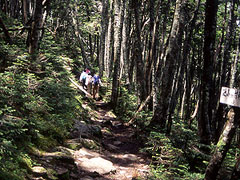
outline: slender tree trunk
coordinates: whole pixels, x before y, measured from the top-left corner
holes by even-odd
[[[151,67],[152,67],[151,65],[153,61],[153,53],[155,53],[154,48],[155,48],[154,44],[155,36],[154,27],[155,19],[155,2],[154,0],[150,0],[149,3],[149,14],[150,18],[149,27],[149,32],[150,30],[149,37],[148,48],[148,52],[145,64],[145,69],[144,73],[146,85],[146,94],[149,94],[151,90],[151,71],[152,71]],[[156,17],[157,18],[158,18],[158,14]]]
[[[124,12],[121,10],[124,10],[125,2],[125,0],[114,0],[115,8],[114,25],[114,33],[115,31],[114,38],[114,61],[114,70],[113,77],[112,90],[111,103],[114,110],[116,108],[118,103],[119,89],[120,79],[119,81],[120,65],[120,56],[121,50],[122,36],[123,22]]]
[[[157,124],[164,128],[166,123],[168,110],[170,101],[171,89],[173,85],[173,81],[176,68],[176,60],[179,60],[180,56],[181,48],[180,50],[181,44],[181,43],[184,27],[184,15],[185,17],[184,9],[186,2],[186,0],[177,0],[176,3],[175,13],[174,16],[173,23],[170,35],[166,54],[165,65],[163,71],[163,75],[160,93],[160,97],[159,102],[154,113],[150,126],[154,126]]]
[[[104,69],[105,55],[106,38],[108,27],[108,6],[109,8],[108,2],[110,1],[106,0],[102,0],[102,13],[101,26],[102,30],[101,28],[100,43],[100,47],[99,64],[98,62],[99,66],[99,73],[101,77],[103,74]]]
[[[88,34],[89,50],[91,59],[91,63],[93,63],[94,59],[94,54],[92,41],[92,37],[91,33]],[[86,8],[86,12],[88,17],[87,18],[89,22],[91,21],[90,17],[91,15],[89,9],[88,3],[85,2]]]
[[[84,44],[81,36],[81,32],[80,32],[78,19],[76,19],[78,10],[77,8],[79,7],[75,4],[75,6],[73,10],[72,11],[72,20],[74,28],[76,39],[77,37],[80,47],[81,51],[84,64],[84,66],[90,68],[90,65],[88,60],[87,57],[85,50]]]
[[[214,50],[215,46],[216,26],[216,16],[218,5],[218,0],[207,0],[206,2],[206,6],[205,27],[205,31],[204,35],[205,37],[203,55],[204,60],[203,65],[203,71],[201,81],[201,86],[200,93],[201,91],[200,100],[200,116],[198,120],[198,127],[200,139],[200,142],[204,144],[210,144],[211,140],[211,131],[212,109],[211,100],[213,93],[213,86],[212,82],[213,74],[213,66]]]
[[[2,28],[6,38],[6,42],[10,44],[12,44],[13,43],[8,31],[3,22],[0,16],[0,27]]]
[[[126,38],[126,22],[125,24],[126,19],[125,19],[126,17],[126,5],[124,2],[124,6],[123,4],[121,12],[122,13],[121,17],[125,20],[123,22],[122,20],[122,34],[121,32],[122,36],[120,53],[120,73],[119,78],[120,82],[123,77],[123,74],[125,74],[124,69],[125,71],[125,65],[126,59],[125,61],[126,53],[127,49],[126,48],[127,39]]]
[[[23,7],[23,21],[25,25],[27,22],[27,10],[28,12],[27,5],[27,0],[22,0],[22,5],[23,3],[22,7],[23,5],[22,9]]]
[[[36,0],[36,3],[34,9],[34,17],[31,25],[30,40],[29,49],[29,53],[32,55],[36,54],[38,52],[39,44],[39,32],[40,24],[42,20],[42,16],[43,10],[42,0]]]
[[[186,117],[184,114],[185,105],[187,107],[186,109],[189,109],[189,103],[191,87],[191,81],[193,74],[190,75],[190,71],[193,69],[194,65],[194,60],[192,63],[190,59],[190,55],[192,44],[193,32],[195,28],[197,17],[199,11],[200,3],[201,0],[198,0],[196,5],[196,9],[190,21],[190,24],[188,28],[186,28],[186,37],[184,41],[183,52],[183,69],[185,73],[184,84],[183,100],[182,103],[181,118]],[[194,51],[191,52],[194,53]],[[186,110],[187,113],[188,110]],[[184,103],[185,102],[187,103]]]
[[[137,84],[138,88],[137,88],[140,92],[140,101],[142,102],[146,97],[146,84],[144,78],[144,66],[142,56],[142,50],[141,33],[141,29],[139,15],[140,4],[140,0],[134,0],[136,1],[132,1],[132,7],[134,8],[135,26],[135,41],[133,53],[133,57],[137,65],[136,66],[137,70],[136,74]]]
[[[111,55],[112,55],[111,52],[113,42],[112,29],[112,22],[114,18],[113,17],[113,4],[112,0],[110,0],[108,6],[108,12],[107,27],[107,31],[105,35],[105,47],[104,53],[105,51],[104,60],[104,69],[107,77],[110,78],[111,72],[110,68],[112,60]]]
[[[130,48],[130,40],[131,22],[131,11],[129,7],[129,2],[126,3],[126,4],[124,20],[123,29],[123,46],[122,44],[123,49],[123,53],[124,69],[124,73],[126,81],[126,84],[130,85],[129,76],[129,64],[130,58],[129,60]]]

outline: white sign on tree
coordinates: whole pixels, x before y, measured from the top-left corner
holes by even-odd
[[[240,107],[240,90],[232,88],[222,87],[221,91],[220,102],[220,103],[227,104],[233,106]]]

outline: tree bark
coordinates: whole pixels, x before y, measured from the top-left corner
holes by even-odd
[[[226,123],[225,124],[223,131],[217,144],[217,146],[213,155],[207,167],[205,174],[205,180],[216,180],[216,178],[218,174],[218,172],[224,159],[230,146],[232,139],[234,135],[239,122],[240,114],[240,109],[238,108],[232,108],[228,113],[227,118],[228,118]]]
[[[2,28],[6,38],[6,42],[10,44],[12,44],[13,43],[8,31],[3,22],[0,16],[0,27]]]
[[[204,144],[210,144],[211,140],[211,130],[212,110],[211,99],[213,95],[213,86],[212,82],[213,74],[213,66],[214,50],[215,46],[216,26],[216,19],[218,4],[218,0],[207,0],[205,7],[206,5],[205,13],[206,11],[205,21],[204,42],[203,57],[204,61],[203,62],[203,71],[201,79],[200,96],[200,116],[198,120],[198,129],[200,138],[200,142]]]
[[[27,5],[27,0],[22,0],[22,5],[23,3],[22,7],[23,11],[23,21],[25,25],[27,22],[27,16],[28,12],[27,14],[28,10],[27,12],[28,3]]]
[[[84,66],[90,68],[90,64],[89,64],[85,50],[84,44],[81,36],[81,32],[80,32],[78,19],[74,18],[77,17],[77,10],[78,12],[77,7],[78,7],[75,3],[75,6],[73,10],[72,11],[72,20],[74,28],[76,39],[77,37],[80,47],[81,51],[84,64]]]
[[[165,60],[165,65],[163,71],[163,75],[158,105],[157,106],[152,119],[150,126],[154,126],[158,124],[163,128],[165,127],[167,118],[167,114],[169,106],[170,101],[169,103],[171,92],[171,88],[172,90],[174,76],[176,68],[176,60],[179,60],[180,56],[181,48],[180,50],[181,44],[181,43],[184,27],[184,15],[185,17],[184,9],[186,2],[186,0],[177,0],[176,5],[173,22],[168,44],[167,49]]]
[[[104,67],[106,59],[105,58],[105,54],[107,49],[106,48],[107,44],[106,44],[108,39],[106,38],[108,38],[107,33],[108,35],[109,15],[108,17],[109,1],[107,0],[102,0],[102,12],[101,27],[100,42],[100,46],[99,63],[98,61],[99,67],[99,75],[101,76],[103,75]]]
[[[141,102],[146,99],[146,84],[144,78],[144,66],[142,56],[142,50],[141,33],[141,29],[139,16],[140,2],[139,0],[135,0],[133,1],[132,2],[132,6],[134,9],[135,27],[135,37],[133,53],[133,58],[136,63],[137,73],[136,71],[137,87],[139,88],[137,88],[140,92],[140,93],[139,97]]]
[[[221,64],[220,79],[219,89],[224,86],[226,87],[230,85],[230,77],[229,79],[230,74],[231,73],[226,73],[230,71],[231,62],[230,64],[231,59],[231,55],[232,45],[234,35],[234,31],[236,24],[236,20],[237,16],[234,13],[236,6],[235,8],[236,3],[235,0],[232,0],[231,3],[230,9],[230,13],[229,15],[230,17],[227,28],[226,37],[224,44],[224,46],[223,59]],[[219,137],[224,124],[224,120],[223,116],[224,112],[223,106],[225,105],[219,104],[218,109],[214,110],[216,111],[216,118],[213,125],[215,134],[215,141],[217,141]],[[226,8],[228,8],[227,5],[228,2],[226,2]],[[220,92],[219,92],[217,97],[219,97]],[[224,36],[224,31],[223,34]]]
[[[39,44],[38,45],[39,41],[39,32],[40,24],[42,20],[42,10],[43,6],[42,4],[42,0],[36,0],[36,2],[34,10],[34,17],[31,25],[30,40],[29,49],[29,53],[32,55],[36,54],[38,52]]]
[[[118,94],[120,81],[119,77],[120,69],[120,56],[121,50],[122,36],[123,22],[124,12],[122,11],[124,8],[125,4],[125,0],[116,0],[114,1],[115,5],[115,9],[114,26],[114,33],[115,31],[114,38],[114,58],[113,56],[114,62],[113,60],[114,65],[114,69],[112,86],[112,90],[111,103],[114,110],[117,106],[118,102]]]

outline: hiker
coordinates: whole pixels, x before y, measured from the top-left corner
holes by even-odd
[[[86,84],[86,78],[88,75],[85,69],[81,74],[80,76],[80,80],[79,78],[81,85],[82,83],[82,87],[86,89],[88,87],[84,84]]]
[[[94,73],[93,80],[93,97],[95,100],[97,96],[98,98],[99,89],[100,84],[102,87],[102,83],[99,75],[95,74]]]
[[[88,75],[89,74],[91,73],[89,69],[87,68],[86,67],[85,71]]]
[[[91,74],[88,74],[86,78],[86,80],[85,84],[87,88],[87,92],[91,95],[92,95],[92,88],[93,78]]]

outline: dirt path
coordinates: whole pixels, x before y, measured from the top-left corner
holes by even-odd
[[[101,176],[94,174],[85,174],[83,180],[89,180],[93,179],[100,180],[130,180],[139,178],[143,179],[147,179],[149,172],[149,162],[150,162],[145,154],[139,152],[141,145],[140,141],[136,135],[135,130],[131,127],[124,126],[120,121],[118,121],[109,113],[110,111],[109,107],[101,101],[96,102],[97,110],[93,112],[92,116],[96,117],[91,120],[95,122],[93,123],[101,126],[103,135],[101,143],[103,147],[100,153],[95,156],[100,156],[105,159],[111,162],[116,170],[106,174],[102,174]]]

